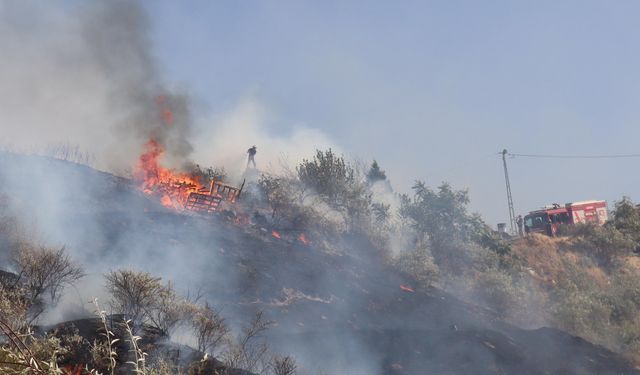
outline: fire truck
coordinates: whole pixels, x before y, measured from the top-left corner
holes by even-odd
[[[603,225],[608,219],[608,214],[606,201],[590,200],[592,201],[584,201],[568,203],[563,206],[559,204],[555,204],[547,206],[540,210],[533,211],[524,217],[524,228],[526,233],[543,233],[551,236],[555,236],[560,225],[573,225],[581,223],[591,223],[597,225]]]

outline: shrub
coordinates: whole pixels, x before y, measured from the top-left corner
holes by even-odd
[[[216,310],[207,303],[205,305],[197,308],[192,318],[192,326],[195,334],[198,351],[214,354],[218,346],[226,337],[230,330],[227,326],[224,319],[217,310]]]
[[[3,286],[0,282],[0,321],[2,321],[9,325],[12,329],[18,332],[24,332],[28,326],[28,314],[30,303],[26,297],[25,299],[24,291],[16,286],[16,287]]]
[[[312,160],[303,159],[302,163],[296,168],[299,179],[306,186],[313,189],[316,193],[325,198],[328,203],[336,208],[342,207],[347,204],[346,199],[347,192],[356,181],[356,175],[354,170],[349,164],[345,162],[344,158],[335,154],[331,149],[324,151],[316,150],[316,154]]]
[[[431,287],[434,283],[438,281],[439,275],[439,271],[437,266],[434,262],[430,252],[427,248],[419,248],[410,251],[406,251],[400,254],[394,261],[396,267],[401,271],[407,274],[415,280],[417,287],[424,289]]]
[[[274,357],[273,364],[273,369],[274,375],[294,375],[296,372],[297,366],[294,359],[288,356],[282,357]]]
[[[590,224],[581,224],[576,226],[575,231],[576,235],[582,237],[583,240],[580,246],[606,264],[612,264],[619,256],[630,253],[636,246],[635,241],[630,237],[617,229],[611,225],[598,226]]]
[[[111,296],[111,305],[114,311],[124,315],[132,321],[132,328],[134,332],[143,324],[147,324],[159,330],[162,334],[169,335],[179,322],[184,321],[188,316],[190,312],[189,304],[184,300],[178,297],[171,283],[161,284],[161,278],[154,277],[148,273],[128,270],[121,270],[111,272],[105,276],[107,289]]]
[[[156,303],[156,297],[162,290],[161,278],[154,277],[148,273],[128,270],[121,270],[111,272],[105,276],[107,290],[111,296],[111,308],[118,313],[123,314],[134,323],[134,326],[139,325],[146,321],[148,312]]]
[[[270,365],[268,356],[269,350],[263,336],[264,332],[275,323],[266,319],[262,311],[258,311],[250,322],[243,327],[242,333],[232,344],[230,348],[223,356],[227,365],[232,368],[241,368],[251,372],[256,372],[263,373]]]
[[[345,220],[350,227],[355,229],[360,228],[364,221],[368,219],[372,202],[371,195],[364,180],[349,163],[330,149],[326,151],[317,150],[313,160],[305,160],[296,168],[299,179],[305,187],[311,189],[332,208],[341,212],[344,216]]]
[[[379,181],[383,181],[387,179],[387,177],[385,171],[381,170],[376,160],[374,160],[366,176],[367,177],[367,181],[371,184],[375,183]]]
[[[613,213],[613,218],[612,223],[615,228],[616,229],[628,235],[636,240],[640,239],[640,213],[635,204],[631,201],[629,197],[623,197],[622,200],[615,203],[615,207]]]
[[[576,289],[574,290],[562,290],[558,291],[555,297],[556,302],[553,309],[552,314],[554,325],[573,334],[581,336],[591,340],[599,341],[608,336],[611,312],[611,308],[602,297],[599,293],[589,290]]]
[[[519,301],[523,291],[517,286],[510,274],[497,268],[494,268],[478,273],[474,283],[474,292],[487,306],[495,310],[501,315],[505,317],[510,315],[514,309],[517,309],[520,303]]]
[[[74,264],[66,253],[64,247],[57,249],[25,243],[20,243],[14,261],[18,270],[19,282],[23,286],[25,298],[29,301],[29,311],[30,321],[36,320],[45,310],[47,302],[53,304],[57,303],[65,286],[71,285],[84,276],[82,268]]]
[[[409,222],[415,233],[419,244],[423,243],[431,249],[434,258],[440,269],[459,273],[467,263],[466,249],[469,243],[476,241],[485,225],[478,216],[467,213],[467,206],[469,200],[467,191],[463,190],[455,191],[449,184],[444,183],[438,187],[437,191],[430,188],[423,182],[417,181],[413,187],[414,193],[413,198],[406,195],[401,196],[400,216]]]

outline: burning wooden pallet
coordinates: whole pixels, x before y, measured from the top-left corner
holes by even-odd
[[[240,188],[235,187],[218,181],[212,181],[209,191],[202,192],[202,191],[190,193],[185,204],[185,209],[202,213],[212,213],[216,211],[223,200],[233,203],[239,199],[241,193],[245,183],[244,180]]]
[[[217,195],[230,202],[234,202],[239,198],[245,183],[244,179],[242,185],[238,188],[215,180],[211,182],[210,193],[212,195]]]
[[[192,211],[204,213],[211,213],[215,212],[218,207],[223,199],[222,197],[207,194],[195,193],[190,193],[185,204],[185,208]]]

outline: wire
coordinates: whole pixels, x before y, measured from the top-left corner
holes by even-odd
[[[636,158],[640,157],[640,154],[628,154],[606,155],[558,155],[536,154],[521,154],[507,153],[511,157],[518,157],[541,158],[546,158],[579,159],[602,159],[625,158]]]

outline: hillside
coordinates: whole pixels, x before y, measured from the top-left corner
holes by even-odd
[[[102,274],[121,267],[140,269],[174,282],[179,289],[200,289],[205,299],[220,310],[236,329],[260,309],[276,324],[267,333],[268,342],[275,351],[292,355],[310,372],[362,374],[388,373],[407,374],[429,373],[464,374],[638,374],[619,356],[604,348],[555,329],[523,330],[506,323],[493,311],[460,301],[451,295],[435,288],[411,291],[412,279],[387,266],[363,236],[342,234],[329,239],[309,227],[310,245],[298,241],[298,234],[278,228],[236,223],[224,215],[204,217],[168,210],[138,191],[126,180],[79,165],[45,158],[5,154],[0,154],[0,191],[5,199],[5,210],[19,217],[22,222],[37,228],[37,235],[52,243],[65,245],[74,259],[82,264],[88,276],[78,288],[81,298],[67,294],[58,309],[46,318],[61,321],[91,316],[90,307],[81,303],[95,297],[104,298]],[[8,248],[2,248],[6,260]]]

